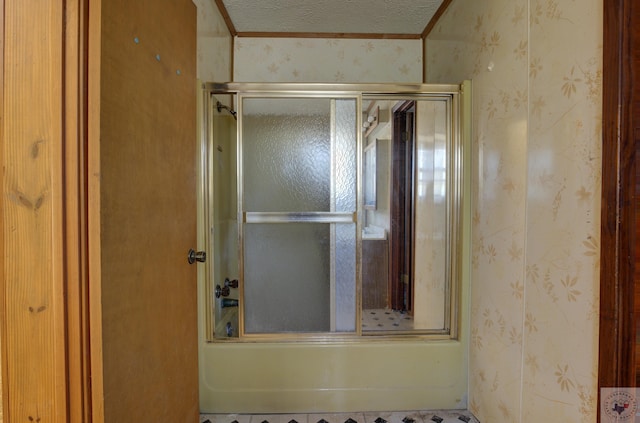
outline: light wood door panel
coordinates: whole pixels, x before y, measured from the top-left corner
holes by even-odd
[[[0,201],[1,274],[0,305],[2,336],[3,418],[7,421],[65,421],[67,416],[65,349],[64,339],[65,323],[64,308],[63,225],[62,110],[63,6],[61,2],[42,2],[30,0],[8,0],[0,2],[0,24],[2,43],[0,106],[0,154],[2,195]]]
[[[99,11],[90,8],[90,64],[89,221],[92,320],[91,327],[94,374],[99,380],[94,385],[94,416],[115,423],[146,421],[196,422],[198,414],[196,291],[196,266],[187,263],[187,250],[196,247],[196,99],[196,10],[191,0],[111,0],[102,2]],[[91,72],[92,65],[100,71]]]

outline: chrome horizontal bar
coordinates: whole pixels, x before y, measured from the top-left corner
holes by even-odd
[[[298,222],[315,223],[356,223],[356,212],[243,212],[243,219],[244,223],[294,223]]]

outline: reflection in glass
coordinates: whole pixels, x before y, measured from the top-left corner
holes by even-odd
[[[363,299],[362,330],[367,333],[422,330],[446,330],[449,295],[450,239],[448,235],[450,224],[448,211],[451,205],[450,188],[454,174],[450,167],[454,145],[451,137],[449,103],[446,99],[412,100],[373,99],[368,100],[367,107],[377,109],[380,117],[375,130],[368,132],[365,141],[365,159],[364,186],[376,186],[376,207],[366,207],[367,194],[365,190],[365,217],[362,245]],[[375,171],[366,167],[369,151],[375,151]]]
[[[448,126],[446,103],[442,101],[420,101],[417,105],[417,133],[415,171],[416,195],[414,201],[414,256],[421,259],[414,267],[414,303],[421,305],[414,308],[414,329],[445,328],[445,309],[447,269],[447,235],[448,222],[447,209],[448,165],[449,147],[447,142]]]

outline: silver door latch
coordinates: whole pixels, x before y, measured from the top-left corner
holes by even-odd
[[[205,262],[206,260],[206,252],[204,251],[197,251],[197,252],[192,249],[190,249],[188,253],[188,260],[189,264],[192,264],[196,262]]]

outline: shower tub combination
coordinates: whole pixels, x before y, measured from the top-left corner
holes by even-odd
[[[467,249],[463,239],[468,230],[468,206],[461,200],[465,187],[464,143],[469,141],[462,120],[468,112],[469,84],[450,85],[203,84],[201,135],[202,241],[211,259],[199,282],[200,402],[203,413],[272,413],[466,408],[468,313]],[[411,321],[411,325],[362,325],[370,312],[362,298],[373,296],[384,311]],[[379,278],[379,293],[374,293],[362,276]],[[404,155],[404,168],[396,169],[399,151]],[[410,179],[400,195],[397,181]],[[405,199],[400,206],[392,200],[401,195]],[[368,249],[369,242],[378,242],[377,250]]]

